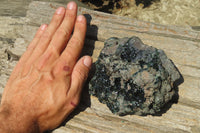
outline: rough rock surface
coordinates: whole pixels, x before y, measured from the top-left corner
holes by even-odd
[[[96,68],[95,73],[90,82],[89,89],[90,94],[98,97],[99,101],[106,104],[109,108],[114,114],[122,115],[133,114],[141,115],[154,114],[159,111],[167,102],[171,100],[175,93],[174,82],[180,78],[180,75],[173,63],[167,57],[163,51],[146,45],[142,43],[140,39],[136,37],[132,37],[130,38],[109,38],[106,42],[105,40],[105,45],[98,59],[95,64]]]

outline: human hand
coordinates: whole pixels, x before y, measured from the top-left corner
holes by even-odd
[[[26,132],[26,133],[33,132],[42,132],[56,128],[72,111],[76,107],[79,102],[82,87],[88,75],[92,62],[91,58],[89,56],[85,56],[78,60],[80,54],[83,46],[86,30],[86,21],[85,17],[81,15],[76,18],[77,10],[77,6],[74,2],[70,2],[67,6],[67,8],[61,7],[57,9],[49,25],[42,25],[37,32],[34,38],[14,69],[6,85],[2,98],[0,109],[0,131],[5,132],[19,133]],[[74,31],[72,37],[71,34],[74,27]]]

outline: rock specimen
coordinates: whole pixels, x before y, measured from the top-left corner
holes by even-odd
[[[180,78],[180,75],[176,68],[173,64],[167,57],[163,51],[146,45],[142,43],[138,37],[133,37],[129,38],[110,38],[105,42],[105,46],[101,52],[99,57],[95,64],[96,69],[94,75],[91,80],[89,84],[89,93],[97,97],[99,101],[107,105],[112,112],[112,113],[120,115],[134,114],[141,115],[154,114],[159,111],[168,101],[172,99],[172,98],[175,93],[175,89],[173,87],[174,82]]]

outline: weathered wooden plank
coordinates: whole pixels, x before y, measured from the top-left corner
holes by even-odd
[[[189,28],[178,27],[172,26],[174,32],[169,32],[169,26],[163,26],[159,25],[160,28],[151,28],[157,26],[156,24],[152,24],[150,23],[133,20],[113,15],[112,16],[108,14],[91,11],[83,8],[79,8],[79,14],[83,13],[87,14],[91,13],[90,16],[86,15],[90,23],[88,26],[88,32],[87,36],[90,38],[96,39],[100,41],[105,41],[107,38],[115,36],[116,37],[125,37],[129,36],[129,37],[134,35],[140,37],[145,44],[151,45],[155,47],[163,49],[167,49],[166,52],[169,52],[168,56],[173,55],[169,58],[172,58],[172,60],[176,60],[178,64],[181,64],[195,66],[200,66],[200,58],[198,55],[200,54],[200,39],[198,39],[199,32],[193,30]],[[47,5],[43,4],[37,5],[37,3],[30,4],[30,9],[27,14],[28,18],[30,19],[29,22],[30,25],[39,25],[45,22],[48,23],[55,9],[49,8],[43,8]],[[146,28],[146,30],[141,31],[142,28]],[[44,12],[40,12],[40,10],[44,10]],[[173,54],[177,54],[176,58],[173,58],[176,56]],[[123,21],[119,20],[123,18]],[[131,30],[135,28],[137,30]],[[178,56],[182,54],[184,56]],[[199,60],[195,60],[197,57]],[[186,30],[188,34],[185,33]],[[180,54],[176,52],[181,52]],[[142,25],[149,25],[145,26]],[[164,29],[166,30],[159,30]]]
[[[106,105],[99,103],[98,99],[92,96],[90,97],[91,105],[90,107],[85,106],[85,100],[77,110],[74,117],[68,121],[66,125],[54,131],[55,133],[80,132],[98,132],[102,133],[109,132],[107,133],[114,132],[118,133],[125,132],[141,132],[145,133],[154,132],[159,132],[163,133],[168,132],[176,133],[191,132],[197,133],[200,132],[200,96],[199,98],[200,90],[200,40],[200,32],[193,30],[189,27],[164,26],[156,24],[134,20],[117,16],[88,10],[83,8],[79,8],[79,14],[90,14],[86,16],[88,20],[88,26],[87,35],[85,43],[84,52],[92,55],[95,62],[103,46],[103,41],[109,37],[116,36],[118,37],[131,36],[135,35],[141,38],[144,43],[164,50],[169,57],[173,60],[183,76],[184,82],[179,87],[179,96],[178,103],[166,108],[166,112],[159,116],[139,116],[131,115],[120,117],[112,114]],[[20,47],[21,45],[25,47],[32,38],[37,28],[41,23],[49,23],[52,15],[56,7],[61,6],[61,5],[53,3],[52,4],[44,2],[32,2],[29,7],[23,28],[19,32],[20,39],[19,37],[14,45],[16,49],[21,49],[21,53],[25,50]],[[15,53],[16,53],[14,49],[9,49]],[[16,45],[21,42],[20,46]],[[82,99],[85,99],[84,95]]]
[[[114,29],[121,29],[121,31],[124,31],[131,30],[136,32],[153,34],[161,36],[166,36],[179,38],[183,39],[184,38],[190,40],[194,39],[200,41],[199,34],[199,32],[191,29],[191,27],[168,26],[164,26],[157,24],[146,22],[136,20],[118,16],[90,10],[83,8],[79,8],[79,13],[77,14],[88,14],[87,18],[92,21],[87,21],[92,25],[98,25],[98,29],[100,27],[104,27],[104,28],[108,27],[112,27]],[[39,6],[37,1],[28,6],[30,7],[27,15],[31,17],[32,15],[31,20],[36,20],[37,18],[37,21],[31,21],[31,23],[40,24],[45,22],[49,22],[50,19],[56,7],[62,6],[64,5],[56,4],[51,4],[54,8],[50,7],[51,8],[46,8],[46,6],[50,3],[41,3],[41,1]],[[47,15],[45,18],[43,16],[44,14]],[[33,15],[37,12],[37,16]],[[40,12],[41,8],[44,11]],[[92,36],[94,35],[92,31]]]
[[[194,115],[200,111],[197,109],[181,105],[173,105],[172,108],[165,114],[161,116],[163,117],[157,116],[129,116],[121,117],[115,116],[108,112],[107,113],[106,107],[101,106],[102,105],[96,105],[95,103],[94,107],[88,108],[83,112],[82,112],[74,118],[67,123],[68,128],[69,127],[78,127],[82,129],[82,131],[86,130],[91,128],[98,127],[97,130],[93,131],[94,130],[90,130],[88,131],[97,132],[108,132],[106,131],[113,132],[186,132],[190,132],[191,128],[190,126],[192,126],[196,124],[196,122],[200,122],[198,117],[194,119]],[[100,108],[101,107],[101,111],[95,109]],[[94,98],[94,100],[98,100],[96,99]]]

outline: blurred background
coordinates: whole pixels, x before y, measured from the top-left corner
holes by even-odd
[[[74,0],[80,6],[91,9],[114,14],[127,17],[134,18],[140,20],[167,25],[192,26],[196,27],[200,26],[200,0]],[[27,7],[30,2],[33,1],[45,1],[56,2],[64,4],[66,4],[71,0],[0,0],[0,16],[25,16]]]

